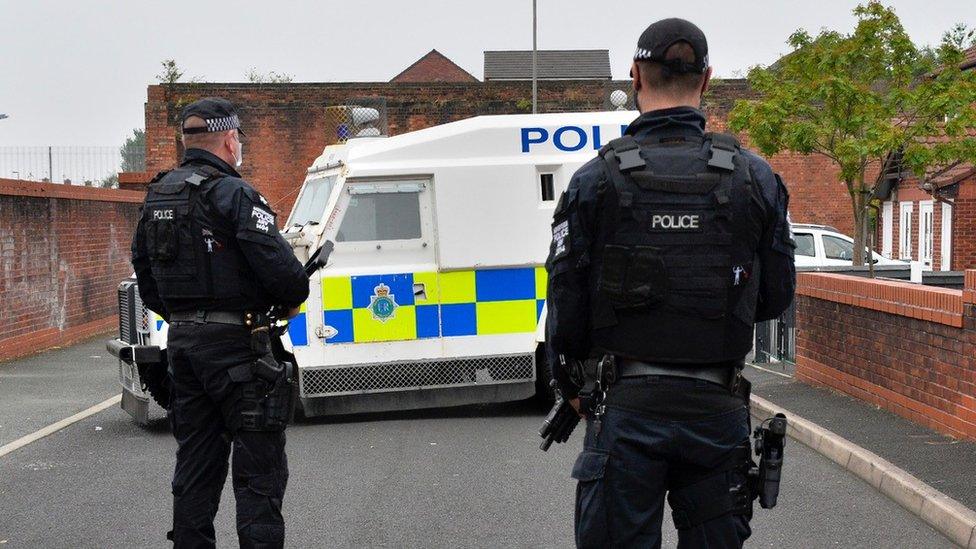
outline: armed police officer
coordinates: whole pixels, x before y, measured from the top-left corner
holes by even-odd
[[[639,39],[631,74],[639,117],[629,125],[624,136],[602,148],[598,157],[576,171],[554,214],[553,240],[547,266],[549,277],[547,329],[548,351],[558,389],[588,421],[583,449],[573,468],[577,480],[576,541],[580,547],[660,547],[665,495],[679,535],[679,547],[739,547],[750,534],[752,497],[746,487],[749,456],[748,382],[740,375],[756,321],[775,318],[791,304],[795,285],[792,241],[787,217],[788,191],[766,162],[744,148],[730,135],[704,133],[706,118],[699,109],[710,79],[706,39],[700,28],[682,19],[666,19],[650,25]]]
[[[278,231],[271,206],[236,171],[243,161],[239,117],[232,103],[222,98],[205,98],[186,106],[181,116],[185,156],[177,169],[159,174],[150,185],[132,246],[132,258],[143,303],[169,321],[167,351],[173,387],[170,418],[178,448],[173,482],[173,529],[169,536],[177,547],[215,547],[214,522],[233,446],[233,484],[237,507],[237,529],[241,547],[258,548],[282,547],[284,538],[282,503],[288,476],[284,430],[291,398],[279,390],[291,380],[275,378],[280,369],[271,355],[267,333],[258,331],[266,325],[265,313],[275,306],[284,308],[292,317],[309,293],[308,279],[301,264]]]

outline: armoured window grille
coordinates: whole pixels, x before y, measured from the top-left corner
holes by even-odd
[[[535,356],[530,354],[482,358],[460,359],[411,363],[386,364],[331,368],[303,369],[301,377],[302,396],[306,397],[413,390],[428,388],[500,384],[535,380]]]

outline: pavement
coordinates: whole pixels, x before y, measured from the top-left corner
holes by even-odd
[[[569,473],[582,440],[581,432],[546,453],[539,452],[537,430],[544,412],[525,402],[518,403],[310,420],[288,428],[291,474],[285,505],[289,547],[571,547],[574,485]],[[162,420],[140,428],[118,407],[108,408],[0,458],[0,548],[27,547],[168,547],[163,538],[170,521],[169,479],[176,445]],[[830,460],[803,445],[789,441],[780,503],[772,512],[756,508],[750,547],[953,547],[952,543],[922,520]],[[46,422],[54,422],[117,394],[117,366],[96,341],[20,361],[0,364],[0,440],[9,441]],[[232,490],[225,489],[217,524],[220,547],[235,547]],[[755,391],[773,390],[783,378],[763,372],[749,371]],[[83,375],[71,378],[73,387],[57,388],[58,368]],[[676,534],[666,518],[664,546],[676,546]]]
[[[763,375],[764,381],[752,390],[754,394],[772,402],[884,458],[971,509],[976,509],[976,483],[973,478],[976,467],[976,442],[959,440],[939,433],[860,400],[829,389],[816,387],[791,379]]]

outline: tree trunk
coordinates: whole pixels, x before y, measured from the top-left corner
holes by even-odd
[[[855,192],[852,197],[854,216],[854,232],[853,237],[854,241],[853,258],[852,262],[854,266],[863,266],[865,263],[865,240],[868,218],[866,214],[865,203],[867,198],[865,193]]]

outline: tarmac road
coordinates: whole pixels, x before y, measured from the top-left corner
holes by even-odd
[[[582,439],[580,434],[544,454],[538,450],[537,430],[543,412],[527,403],[510,404],[308,421],[288,429],[291,476],[285,506],[289,547],[571,547],[574,483],[568,475]],[[0,458],[0,549],[27,547],[167,547],[164,536],[170,522],[169,476],[176,446],[161,420],[147,430],[134,424],[122,410],[113,407]],[[804,446],[788,440],[785,480],[776,510],[756,510],[750,547],[952,547],[945,538],[890,500]],[[30,369],[22,362],[0,364],[0,441],[47,414],[53,422],[83,409],[72,395],[37,380],[34,374],[56,363],[73,364],[70,354],[93,357],[91,343],[30,359]],[[113,396],[114,387],[98,395],[94,387],[105,386],[116,374],[110,357],[96,360],[78,392],[91,392],[91,405]],[[232,490],[226,486],[217,525],[220,547],[236,547]],[[17,418],[29,386],[46,405],[30,409],[30,423]],[[676,537],[666,517],[664,547],[676,545]],[[60,409],[50,404],[63,398]]]

